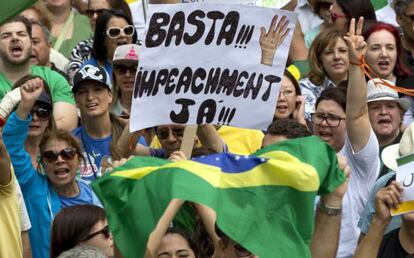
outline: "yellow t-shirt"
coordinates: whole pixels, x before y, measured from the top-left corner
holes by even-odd
[[[227,146],[230,153],[242,155],[249,155],[260,149],[264,135],[262,131],[258,130],[240,128],[225,126],[221,126],[218,130],[219,134],[224,141]]]
[[[228,152],[235,154],[244,155],[249,155],[260,149],[264,135],[262,131],[258,130],[240,128],[225,126],[221,126],[218,130],[219,135],[227,146],[228,148]],[[152,142],[150,146],[153,148],[161,148],[159,141],[155,135]]]
[[[16,181],[14,177],[14,173],[12,170],[12,178],[7,185],[0,185],[0,257],[15,258],[20,258],[23,256],[22,252],[21,229],[21,222],[19,206],[17,198],[16,189]]]

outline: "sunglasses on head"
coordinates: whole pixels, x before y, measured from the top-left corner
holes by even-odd
[[[111,236],[110,229],[109,231],[109,227],[108,225],[106,226],[102,229],[93,233],[89,234],[85,240],[86,241],[93,238],[94,237],[100,234],[102,234],[106,237],[105,238],[109,239]]]
[[[334,22],[340,18],[348,18],[348,16],[346,15],[338,14],[334,12],[331,11],[330,14],[332,22]]]
[[[30,113],[33,117],[34,114],[36,114],[37,118],[42,121],[45,121],[49,119],[51,114],[51,110],[40,107],[34,107],[30,112]]]
[[[41,158],[49,163],[56,162],[59,156],[66,161],[73,160],[76,155],[76,151],[74,148],[68,147],[58,152],[56,151],[46,151],[41,154]]]
[[[114,65],[114,70],[119,73],[122,74],[126,74],[128,70],[131,74],[136,74],[137,69],[137,65],[128,66],[122,65]]]
[[[88,9],[86,10],[85,11],[85,15],[89,17],[90,18],[92,18],[96,13],[99,16],[101,14],[108,9]]]
[[[179,137],[183,137],[185,127],[182,128],[157,128],[157,136],[159,140],[164,140],[168,138],[170,134],[170,130],[173,135],[173,136],[177,138]]]
[[[109,38],[115,39],[121,36],[121,31],[125,36],[129,37],[132,37],[135,31],[135,27],[132,25],[128,25],[122,28],[118,27],[111,27],[107,29],[106,33]]]

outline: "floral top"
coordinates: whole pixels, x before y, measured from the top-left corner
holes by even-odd
[[[305,102],[305,119],[310,122],[311,120],[311,113],[315,112],[315,105],[317,100],[321,94],[322,91],[329,88],[333,88],[337,86],[331,81],[331,80],[326,77],[323,83],[319,86],[314,84],[310,81],[308,77],[305,78],[299,81],[301,92]]]

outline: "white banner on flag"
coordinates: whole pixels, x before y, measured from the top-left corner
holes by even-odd
[[[137,130],[163,124],[209,124],[228,125],[245,128],[265,129],[272,120],[281,80],[285,66],[296,18],[293,13],[276,9],[238,5],[204,4],[176,4],[174,5],[157,5],[149,9],[149,16],[134,89],[131,117],[131,131]]]

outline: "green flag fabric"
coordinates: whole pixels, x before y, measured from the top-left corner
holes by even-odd
[[[8,19],[16,15],[27,8],[34,4],[37,0],[3,0],[1,4],[2,5],[0,9],[0,25]]]
[[[331,192],[345,180],[343,173],[339,171],[335,152],[331,148],[316,137],[307,137],[287,141],[267,147],[259,151],[253,156],[240,156],[221,153],[195,159],[175,162],[149,157],[136,157],[117,169],[92,183],[92,187],[104,205],[115,241],[125,258],[143,257],[148,237],[155,227],[171,199],[176,198],[206,205],[217,211],[217,225],[228,236],[261,258],[287,257],[294,258],[311,257],[309,246],[313,230],[314,212],[314,201],[317,194]]]
[[[373,6],[376,11],[382,8],[383,8],[388,5],[388,0],[371,0],[371,2]]]

